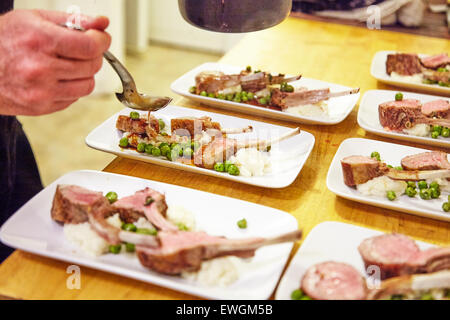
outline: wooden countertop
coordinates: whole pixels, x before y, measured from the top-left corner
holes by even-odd
[[[450,224],[366,205],[336,197],[326,186],[326,175],[332,159],[338,147],[343,140],[350,137],[361,137],[405,144],[404,142],[387,139],[367,133],[356,124],[357,107],[346,120],[335,126],[300,125],[302,129],[312,133],[316,139],[316,146],[300,174],[291,186],[281,189],[266,189],[125,159],[117,158],[106,167],[105,171],[140,177],[187,187],[253,202],[283,210],[295,216],[306,235],[318,224],[325,221],[338,221],[388,232],[399,232],[417,239],[441,245],[450,245]],[[381,50],[393,50],[428,53],[450,52],[449,40],[384,31],[374,31],[356,27],[290,18],[275,28],[247,35],[240,43],[224,56],[220,62],[244,66],[251,65],[257,68],[290,74],[301,73],[305,76],[354,87],[360,87],[363,95],[369,89],[387,89],[392,87],[379,83],[370,76],[369,69],[374,52]],[[0,296],[21,299],[191,299],[195,297],[164,288],[87,268],[81,267],[81,290],[68,290],[66,286],[68,264],[16,250],[0,267]],[[182,99],[176,103],[183,106],[233,115],[293,127],[298,126],[293,123],[267,119],[213,109]]]

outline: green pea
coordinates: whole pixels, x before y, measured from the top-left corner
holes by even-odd
[[[159,126],[159,130],[162,131],[165,127],[165,123],[162,119],[158,119]]]
[[[251,66],[247,66],[246,69],[246,71],[251,72],[252,71],[252,67]]]
[[[233,94],[227,94],[226,96],[226,100],[231,101],[233,100],[234,96]]]
[[[431,198],[431,193],[429,189],[421,189],[419,193],[420,198],[424,200],[430,200]]]
[[[423,293],[421,296],[421,300],[435,300],[432,294],[427,292],[428,293]]]
[[[211,98],[215,98],[215,94],[213,93],[208,93],[208,97]]]
[[[133,223],[125,223],[122,225],[122,229],[126,231],[134,232],[138,229],[137,228]]]
[[[407,186],[415,189],[416,187],[416,182],[414,181],[408,181],[407,184]]]
[[[263,105],[266,105],[268,102],[266,98],[262,98],[258,100],[259,103]]]
[[[294,290],[291,294],[291,299],[294,300],[301,300],[301,299],[303,296],[304,295],[302,290],[298,289]]]
[[[201,145],[198,141],[192,141],[191,144],[191,148],[195,151],[199,149]]]
[[[241,91],[240,96],[241,94],[241,97],[247,96],[249,94],[245,91]]]
[[[426,181],[419,181],[418,184],[419,189],[427,189],[428,187],[428,185]]]
[[[450,129],[448,128],[444,128],[442,131],[441,135],[444,137],[450,137]]]
[[[161,132],[160,135],[163,136],[167,136],[169,135],[165,132]]]
[[[119,254],[121,250],[121,245],[119,244],[117,245],[109,245],[108,250],[111,253],[115,254]]]
[[[157,230],[153,228],[152,229],[144,228],[137,228],[136,233],[140,234],[156,236],[157,234]]]
[[[125,138],[121,138],[119,142],[119,146],[123,148],[128,147],[129,143],[129,141],[127,137],[123,137]]]
[[[193,87],[190,87],[189,91],[191,94],[195,94],[196,92],[196,86],[191,86]]]
[[[238,176],[240,174],[240,170],[239,169],[236,165],[232,164],[228,167],[228,168],[227,172],[231,175]]]
[[[242,99],[243,102],[248,102],[248,100],[249,100],[247,96],[243,96]]]
[[[443,202],[442,208],[444,212],[449,212],[450,210],[450,202],[445,202],[444,204]]]
[[[241,101],[241,97],[240,96],[236,96],[233,100],[233,102],[240,103]]]
[[[262,70],[257,70],[253,73],[260,73],[261,71]]]
[[[436,70],[439,72],[445,72],[449,71],[445,68],[441,67]]]
[[[142,142],[138,144],[137,149],[138,152],[141,153],[145,152],[146,143],[142,143]]]
[[[371,158],[375,158],[379,161],[381,161],[381,158],[379,152],[375,151],[371,153]]]
[[[193,153],[194,155],[194,149],[193,151],[191,147],[186,147],[188,148],[185,148],[183,152],[183,156],[187,158],[192,158]]]
[[[225,167],[223,163],[215,163],[214,168],[215,171],[220,172],[225,172]]]
[[[246,229],[247,227],[247,221],[246,219],[242,219],[238,221],[237,224],[240,229]]]
[[[134,252],[135,250],[135,244],[131,243],[126,243],[125,248],[127,252]]]
[[[442,132],[443,127],[441,126],[433,126],[432,128],[432,132],[438,132],[439,134],[439,136]]]
[[[206,91],[202,91],[200,94],[202,96],[206,96],[204,97],[208,96],[208,93]]]
[[[249,100],[253,100],[255,97],[254,98],[254,93],[250,92],[248,92],[247,96]]]
[[[392,169],[394,167],[391,165],[387,165],[387,167]]]
[[[450,82],[448,83],[443,81],[439,81],[438,84],[440,86],[446,87],[450,87]]]
[[[226,171],[227,173],[229,168],[232,164],[234,164],[229,161],[225,161],[224,166],[225,171]]]
[[[178,144],[174,146],[171,151],[172,153],[172,158],[176,153],[176,157],[179,157],[183,156],[183,147],[182,149],[181,145]]]
[[[432,131],[431,136],[433,139],[437,139],[439,136],[440,135],[438,131]]]
[[[393,294],[392,296],[391,294],[390,300],[403,300],[405,298],[404,295],[400,294]]]
[[[222,100],[226,100],[226,96],[223,94],[219,94],[218,97],[218,99]]]
[[[107,198],[107,199],[111,204],[117,201],[118,199],[118,194],[116,192],[112,191],[111,191],[107,193],[105,197]]]
[[[134,111],[133,111],[131,112],[130,113],[130,118],[134,120],[136,120],[140,118],[140,114],[138,112]]]
[[[396,170],[401,171],[403,170],[403,167],[401,166],[397,166],[393,168]]]
[[[152,155],[157,157],[160,156],[161,156],[161,151],[158,147],[154,147],[152,150]]]
[[[415,188],[411,187],[407,187],[405,192],[409,198],[410,196],[411,198],[416,196],[417,192]]]
[[[425,84],[437,84],[438,82],[439,81],[428,79],[424,79],[422,82]]]
[[[430,183],[429,187],[432,188],[434,188],[440,190],[440,186],[436,181],[432,181],[434,182]]]
[[[391,201],[395,200],[396,199],[396,195],[394,191],[387,191],[387,198]]]
[[[145,153],[151,155],[152,153],[153,148],[154,148],[152,144],[147,144],[145,148]]]
[[[436,199],[439,198],[439,197],[441,193],[439,189],[435,188],[431,188],[429,189],[430,191],[430,195],[432,199]]]
[[[189,231],[189,229],[185,224],[181,223],[177,223],[177,226],[180,231]]]
[[[163,156],[167,156],[167,154],[171,152],[171,150],[169,146],[168,145],[165,145],[161,147],[160,145],[161,155]]]
[[[398,92],[395,96],[395,100],[397,101],[399,101],[403,100],[403,94],[399,92],[399,94]]]

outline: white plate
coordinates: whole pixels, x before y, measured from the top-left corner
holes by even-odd
[[[275,119],[294,121],[299,123],[329,125],[337,124],[345,119],[353,109],[359,99],[360,93],[331,99],[327,101],[329,112],[329,116],[319,117],[314,117],[295,115],[284,112],[242,103],[239,103],[200,96],[189,92],[189,88],[195,85],[195,79],[196,75],[203,71],[221,71],[227,74],[238,74],[245,68],[223,64],[215,63],[206,63],[199,66],[185,74],[172,83],[171,88],[174,92],[195,101],[223,109],[241,112],[253,115],[257,115]],[[303,77],[299,80],[290,83],[296,87],[308,87],[309,89],[330,88],[332,92],[348,90],[353,88],[340,85]]]
[[[422,137],[394,132],[391,132],[384,130],[379,121],[378,106],[382,103],[395,100],[395,94],[400,91],[378,90],[370,90],[364,94],[359,107],[357,121],[360,126],[367,131],[383,136],[401,140],[417,142],[425,144],[446,147],[450,147],[450,138],[440,137],[436,139],[431,138],[431,136],[427,137]],[[445,97],[411,93],[407,92],[402,92],[405,99],[416,99],[424,103],[439,99],[449,99]]]
[[[346,263],[351,265],[360,271],[361,275],[365,275],[365,269],[363,261],[357,249],[360,243],[365,239],[383,234],[382,232],[348,224],[337,222],[323,222],[315,227],[308,235],[292,259],[286,271],[281,280],[276,293],[275,299],[280,300],[290,300],[292,291],[300,288],[301,280],[307,269],[316,264],[327,261],[333,261]],[[415,241],[422,250],[432,247],[432,245],[424,242]]]
[[[387,55],[389,54],[398,53],[395,51],[378,51],[374,56],[372,61],[371,70],[371,75],[375,78],[380,81],[388,84],[407,88],[412,89],[416,89],[425,90],[433,93],[438,94],[450,95],[450,87],[443,87],[436,84],[432,85],[420,83],[415,83],[402,80],[393,79],[386,72],[386,65]],[[420,54],[418,56],[424,56],[426,55]]]
[[[423,200],[417,195],[415,198],[410,198],[406,195],[400,196],[392,202],[385,197],[368,196],[364,195],[354,188],[349,187],[344,183],[342,170],[340,160],[347,156],[356,155],[370,156],[373,151],[379,152],[382,160],[391,165],[396,166],[400,166],[401,159],[409,155],[430,151],[425,149],[411,147],[367,139],[351,138],[342,142],[334,157],[329,169],[327,177],[327,185],[328,189],[337,195],[347,199],[376,206],[413,214],[420,216],[446,221],[450,221],[450,214],[443,211],[441,207],[443,203],[447,201],[447,193],[443,192],[439,199]]]
[[[234,181],[267,188],[282,188],[288,186],[295,180],[314,146],[315,140],[313,135],[303,130],[300,134],[273,146],[271,152],[277,155],[277,161],[273,162],[273,172],[260,176],[249,177],[239,176],[233,176],[228,174],[176,162],[171,162],[162,157],[155,157],[138,153],[134,150],[120,148],[118,144],[122,133],[116,129],[116,121],[119,114],[128,115],[132,109],[124,109],[107,120],[91,132],[86,138],[86,144],[95,149],[115,154],[122,157],[143,161],[181,170],[204,174]],[[263,139],[270,137],[274,138],[293,129],[260,122],[192,109],[173,106],[169,106],[159,111],[151,114],[164,120],[167,126],[170,126],[170,119],[178,117],[194,117],[209,116],[215,121],[220,122],[223,128],[239,128],[251,125],[254,129],[252,133],[240,134],[229,136],[238,139],[256,138]]]
[[[195,295],[213,299],[268,299],[274,290],[294,244],[290,243],[269,246],[257,250],[246,270],[237,281],[226,287],[208,287],[180,277],[166,276],[151,271],[143,267],[134,255],[122,254],[118,255],[108,254],[94,259],[82,253],[65,239],[62,226],[51,219],[50,212],[53,198],[57,184],[75,184],[94,190],[106,192],[114,189],[122,198],[146,187],[150,187],[165,193],[169,205],[180,205],[195,214],[197,226],[212,235],[221,235],[231,238],[256,237],[270,237],[298,229],[296,219],[287,213],[274,209],[242,201],[195,190],[137,178],[95,171],[77,171],[64,175],[34,197],[10,218],[0,229],[0,240],[10,246],[41,255],[151,283]],[[248,220],[248,228],[244,230],[238,228],[236,222],[244,217]]]

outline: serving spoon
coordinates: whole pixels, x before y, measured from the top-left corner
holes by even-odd
[[[132,76],[119,60],[109,51],[105,51],[103,55],[104,57],[116,72],[119,76],[122,83],[123,89],[123,93],[116,93],[116,96],[119,101],[127,107],[138,110],[145,111],[157,111],[167,106],[172,100],[172,98],[166,97],[158,97],[140,93],[137,90],[135,82]],[[71,22],[67,22],[61,26],[78,31],[85,31],[85,29]]]

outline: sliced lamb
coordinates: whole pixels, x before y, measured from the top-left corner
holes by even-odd
[[[434,117],[445,118],[450,119],[450,104],[448,100],[440,99],[428,102],[422,105],[421,111],[425,116],[430,117]]]
[[[423,66],[427,68],[434,69],[436,69],[440,67],[444,67],[449,64],[450,64],[450,57],[446,54],[448,53],[443,53],[441,54],[435,55],[422,58],[420,60]]]
[[[304,293],[313,299],[318,300],[362,300],[366,299],[367,289],[365,281],[361,274],[353,267],[344,263],[330,261],[326,262],[320,263],[309,268],[305,274],[301,282],[301,287]]]
[[[426,152],[412,155],[404,157],[401,161],[402,167],[406,170],[429,170],[450,169],[450,164],[447,158],[447,153],[439,151],[433,151],[431,152]]]
[[[141,217],[145,217],[156,227],[161,230],[172,231],[178,231],[177,227],[165,219],[167,208],[167,206],[164,195],[147,187],[143,190],[141,190],[130,196],[122,198],[113,204],[114,210],[120,214],[121,220],[129,223],[137,220]]]
[[[211,236],[203,232],[159,232],[157,237],[160,242],[160,246],[156,248],[137,246],[136,249],[141,264],[150,269],[161,273],[173,275],[179,274],[185,271],[198,271],[203,261],[212,259],[218,257],[230,255],[246,258],[252,257],[257,249],[263,246],[268,245],[291,241],[295,241],[301,238],[302,231],[299,230],[277,237],[270,239],[259,238],[237,239],[228,239],[223,237]]]
[[[401,234],[385,234],[379,236],[373,237],[365,240],[359,245],[358,250],[364,261],[366,269],[370,266],[374,265],[379,267],[381,272],[381,279],[384,279],[400,275],[403,267],[408,261],[416,256],[421,251],[413,239]]]
[[[143,118],[135,119],[131,119],[131,117],[123,115],[119,115],[119,116],[116,122],[116,128],[124,132],[128,132],[142,135],[143,134],[147,134],[151,129],[157,133],[159,132],[159,124],[158,120],[152,115],[150,115],[150,122],[148,120]],[[150,126],[148,124],[150,123]]]
[[[225,89],[240,86],[240,81],[241,75],[225,75],[224,73],[215,71],[205,71],[197,75],[195,79],[196,81],[196,93],[199,94],[204,91],[208,93],[216,93]]]
[[[450,247],[440,247],[436,248],[432,248],[427,250],[421,251],[408,261],[403,268],[402,273],[405,274],[424,273],[428,273],[435,272],[443,270],[450,270]]]
[[[58,185],[54,197],[51,212],[52,219],[58,222],[76,224],[88,221],[87,211],[108,210],[110,207],[108,200],[104,197],[102,192],[92,191],[82,187],[74,185]]]
[[[405,129],[411,128],[415,124],[417,119],[423,117],[421,110],[422,106],[420,101],[415,99],[403,99],[405,100],[385,102],[379,105],[379,120],[381,125],[386,129],[398,131]]]
[[[191,117],[177,118],[171,119],[171,130],[178,135],[184,136],[185,135],[193,137],[197,134],[201,134],[204,130],[210,129],[221,130],[221,125],[217,122],[213,122],[210,117],[204,116],[205,117],[197,118]]]
[[[344,183],[348,186],[353,187],[359,184],[362,184],[372,179],[386,174],[388,170],[387,166],[383,163],[373,158],[362,156],[349,156],[341,160],[342,172],[343,170]]]
[[[423,72],[422,71],[422,67],[419,58],[417,54],[410,54],[399,53],[395,54],[388,54],[386,62],[386,71],[389,76],[393,71],[400,75],[405,76],[409,76]]]

